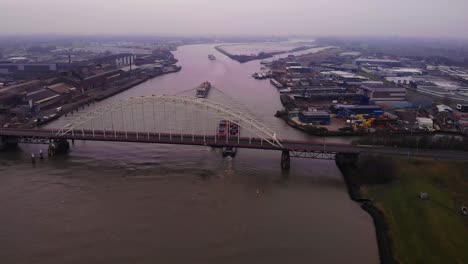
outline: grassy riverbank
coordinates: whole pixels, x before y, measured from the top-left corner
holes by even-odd
[[[390,182],[387,173],[385,183],[378,184],[366,182],[366,174],[381,177],[378,161],[374,166],[375,170],[367,168],[361,165],[356,166],[353,175],[363,175],[357,177],[360,184],[361,196],[373,200],[375,205],[382,211],[389,228],[388,232],[394,257],[401,263],[468,263],[468,217],[461,214],[460,207],[468,204],[468,164],[458,162],[423,159],[392,159],[389,165],[387,160],[383,169],[391,165],[394,169]],[[420,192],[427,192],[430,197],[426,200],[422,200],[418,197]]]

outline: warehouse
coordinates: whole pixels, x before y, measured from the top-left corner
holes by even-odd
[[[406,88],[399,87],[395,87],[387,86],[379,84],[367,84],[360,87],[361,93],[369,98],[369,100],[374,102],[379,101],[406,101]]]
[[[416,124],[417,124],[419,129],[433,130],[433,120],[429,118],[421,117],[417,117],[416,120]]]
[[[329,125],[331,122],[331,118],[329,113],[325,111],[303,111],[299,113],[299,120],[304,123],[308,123],[325,125]]]
[[[362,65],[372,65],[379,66],[396,67],[401,66],[401,62],[397,60],[386,59],[370,58],[359,58],[355,60],[354,63],[359,66]]]
[[[43,88],[36,91],[26,94],[25,99],[26,101],[30,102],[30,106],[36,107],[36,109],[40,109],[48,107],[57,103],[61,101],[62,97],[61,98],[60,94],[48,89]]]
[[[322,75],[327,78],[330,78],[340,83],[344,84],[348,84],[352,85],[357,84],[361,84],[361,82],[368,81],[368,78],[362,76],[347,72],[343,71],[328,71],[326,72],[321,72]]]
[[[17,73],[34,74],[42,74],[52,72],[56,72],[57,70],[57,64],[53,63],[21,63],[17,64],[15,63],[0,63],[0,74],[13,74]]]
[[[286,67],[287,72],[290,73],[310,73],[311,71],[312,70],[308,67],[300,66],[289,66],[291,67]]]
[[[363,114],[368,114],[381,113],[382,109],[380,106],[374,105],[334,105],[333,108],[336,113],[337,113],[337,117],[343,117],[352,115]]]

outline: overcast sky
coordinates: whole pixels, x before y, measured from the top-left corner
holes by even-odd
[[[0,34],[56,33],[77,34],[136,34],[207,35],[289,35],[293,34],[308,35],[358,35],[401,36],[468,37],[468,0],[0,0]]]

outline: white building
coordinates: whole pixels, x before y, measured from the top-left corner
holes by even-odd
[[[429,118],[421,117],[417,117],[416,119],[416,123],[420,129],[433,130],[433,120]]]
[[[369,79],[365,77],[351,73],[343,71],[329,71],[325,72],[321,72],[322,76],[333,79],[334,80],[341,83],[352,84],[350,85],[356,84],[360,84],[365,81],[368,81]]]

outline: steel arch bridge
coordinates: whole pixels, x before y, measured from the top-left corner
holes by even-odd
[[[101,131],[111,133],[136,133],[138,138],[138,133],[161,133],[193,135],[204,135],[217,138],[217,125],[220,120],[227,120],[238,125],[242,129],[243,137],[248,133],[250,138],[261,139],[275,148],[284,149],[283,145],[275,132],[254,118],[246,114],[222,104],[207,99],[176,95],[163,94],[149,96],[133,97],[106,105],[88,112],[74,119],[68,124],[57,132],[56,136],[61,137],[84,130]],[[238,140],[240,140],[240,133],[237,134]],[[230,138],[228,132],[226,139]]]

